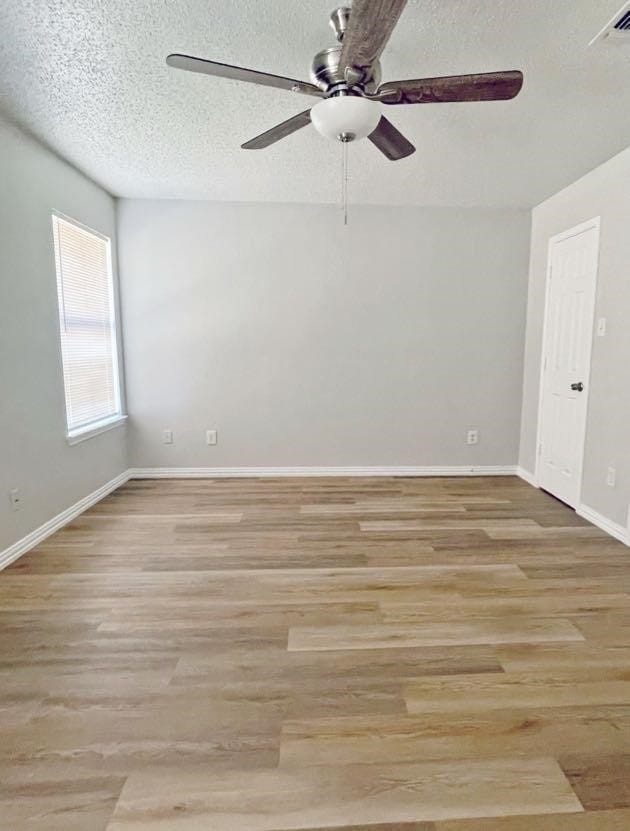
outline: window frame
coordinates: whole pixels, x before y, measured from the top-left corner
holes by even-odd
[[[63,404],[66,442],[71,446],[122,425],[127,421],[125,410],[122,385],[120,329],[113,263],[111,237],[60,211],[54,210],[51,213],[51,227],[57,310],[57,325],[58,345],[63,391]],[[60,249],[57,225],[57,221],[62,221],[98,238],[105,243],[108,281],[108,294],[112,312],[112,331],[113,335],[112,362],[113,381],[116,411],[104,418],[95,419],[72,428],[69,426],[66,383],[61,332],[63,285],[63,278],[60,260]]]

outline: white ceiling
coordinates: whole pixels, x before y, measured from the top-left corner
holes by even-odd
[[[340,191],[340,146],[305,128],[265,151],[241,151],[239,144],[314,103],[314,99],[272,89],[175,71],[164,66],[165,55],[177,51],[306,79],[312,55],[335,42],[327,21],[335,0],[240,0],[4,0],[0,5],[0,109],[116,195],[134,197],[202,198],[233,201],[336,202]],[[619,0],[410,0],[383,58],[384,79],[393,79],[522,68],[526,76],[524,91],[513,102],[389,107],[386,115],[417,145],[418,152],[404,161],[389,162],[366,140],[350,147],[350,200],[375,204],[531,206],[630,144],[630,48],[587,44],[622,4]]]

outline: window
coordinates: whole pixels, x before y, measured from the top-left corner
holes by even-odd
[[[67,434],[69,441],[82,439],[122,422],[121,400],[118,367],[117,334],[111,262],[111,248],[109,239],[61,216],[52,215],[64,383],[65,391]]]

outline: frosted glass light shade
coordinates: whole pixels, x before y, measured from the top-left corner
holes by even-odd
[[[369,135],[376,127],[380,119],[380,105],[376,102],[357,96],[349,95],[325,99],[314,106],[310,113],[312,122],[316,130],[325,137],[338,140],[343,134],[351,134],[356,139],[360,139]]]

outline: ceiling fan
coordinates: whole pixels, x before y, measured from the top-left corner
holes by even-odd
[[[513,99],[520,92],[524,78],[520,71],[511,71],[395,81],[381,83],[380,57],[408,0],[354,0],[351,7],[342,6],[331,13],[330,22],[340,45],[320,51],[313,59],[311,70],[311,83],[181,54],[170,54],[165,61],[170,67],[278,88],[323,99],[312,107],[273,127],[242,145],[242,149],[253,150],[263,149],[311,123],[324,136],[346,142],[367,137],[389,160],[397,160],[412,154],[416,149],[381,112],[382,106],[436,103],[473,102]]]

